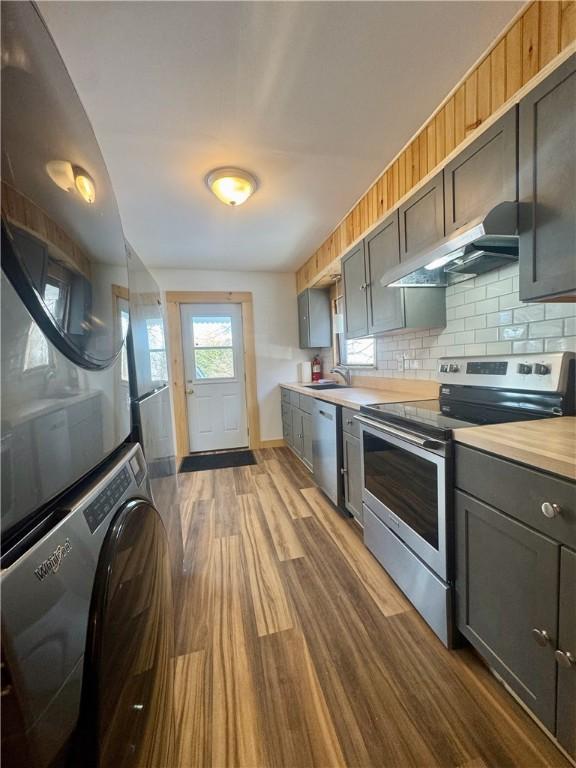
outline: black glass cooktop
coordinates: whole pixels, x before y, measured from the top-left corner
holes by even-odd
[[[377,420],[402,427],[414,432],[444,440],[449,440],[454,429],[473,426],[545,417],[547,414],[488,407],[485,403],[481,404],[438,400],[423,400],[404,403],[387,403],[362,406],[360,412]]]

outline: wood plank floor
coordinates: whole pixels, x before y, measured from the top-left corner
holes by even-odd
[[[465,768],[564,766],[570,765],[491,675],[469,648],[447,651],[362,544],[361,535],[354,523],[341,517],[314,484],[311,477],[287,448],[257,451],[257,465],[179,475],[185,543],[185,571],[178,607],[176,686],[178,768],[332,768],[338,766],[386,768],[430,767]]]

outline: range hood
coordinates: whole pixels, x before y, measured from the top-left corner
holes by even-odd
[[[518,260],[518,202],[503,202],[489,211],[486,215],[473,220],[436,244],[390,270],[382,279],[383,285],[410,287],[443,287],[466,280]]]

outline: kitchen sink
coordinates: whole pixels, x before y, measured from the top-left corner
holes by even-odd
[[[336,383],[321,383],[319,384],[314,384],[304,385],[308,388],[319,390],[346,388],[348,387],[348,385]]]

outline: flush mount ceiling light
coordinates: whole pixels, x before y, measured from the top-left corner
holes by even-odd
[[[228,167],[216,169],[212,171],[206,176],[205,181],[208,187],[219,200],[225,204],[231,206],[237,206],[243,204],[253,194],[257,187],[257,182],[254,176],[247,172],[241,169]]]
[[[59,160],[55,160],[47,163],[46,170],[53,182],[60,188],[68,192],[77,191],[86,203],[94,204],[96,196],[95,183],[91,176],[80,166],[72,165],[69,161]]]

